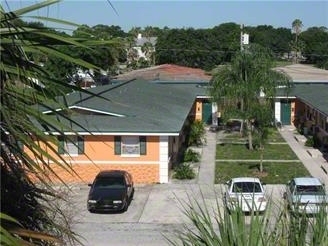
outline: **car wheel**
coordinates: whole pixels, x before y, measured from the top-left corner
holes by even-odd
[[[94,213],[96,212],[92,209],[88,209],[88,210],[90,213]]]
[[[129,201],[131,202],[134,196],[135,189],[133,188],[132,192],[131,193]]]
[[[126,198],[122,209],[122,212],[126,212],[128,209],[129,201],[130,200]]]
[[[229,215],[231,214],[231,210],[228,205],[226,197],[224,197],[224,205],[225,209]]]
[[[261,216],[265,214],[265,210],[261,210],[263,211],[256,211],[253,213],[257,216]]]

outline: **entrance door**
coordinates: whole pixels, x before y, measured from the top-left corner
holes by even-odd
[[[203,102],[202,105],[202,120],[205,124],[210,125],[212,124],[212,104],[209,102]]]
[[[291,125],[291,103],[287,101],[282,101],[281,104],[281,121],[282,125]]]

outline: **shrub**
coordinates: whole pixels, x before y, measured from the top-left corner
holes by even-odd
[[[314,138],[312,137],[308,137],[305,143],[305,146],[309,147],[313,147],[314,145]]]
[[[200,158],[200,154],[190,149],[188,149],[184,154],[184,162],[199,162]]]
[[[173,176],[173,178],[180,179],[193,179],[195,177],[195,173],[191,166],[190,165],[186,163],[183,163],[179,165],[174,169],[175,172]]]
[[[191,124],[191,125],[188,142],[188,146],[193,145],[199,146],[199,145],[203,144],[204,136],[206,132],[205,130],[204,123],[200,121],[196,121]]]

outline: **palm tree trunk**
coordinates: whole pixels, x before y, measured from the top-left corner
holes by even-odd
[[[253,150],[253,144],[252,131],[252,127],[250,121],[247,120],[246,123],[247,128],[248,140],[248,144],[249,150]]]
[[[262,145],[260,148],[261,153],[260,156],[260,173],[264,172],[263,171],[263,151],[264,149]]]

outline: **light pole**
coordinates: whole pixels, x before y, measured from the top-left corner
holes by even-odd
[[[243,33],[243,29],[244,27],[242,23],[240,26],[241,31],[240,34],[240,50],[242,51],[244,50],[244,46],[245,44],[248,45],[249,43],[249,34],[245,33]]]
[[[243,51],[243,24],[241,24],[240,27],[241,30],[240,35],[240,50]]]

